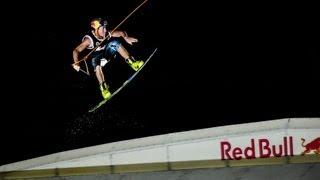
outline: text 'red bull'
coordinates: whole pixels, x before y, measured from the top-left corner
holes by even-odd
[[[258,158],[268,158],[274,156],[274,157],[289,156],[287,155],[293,156],[293,140],[291,136],[289,136],[289,142],[287,137],[283,137],[283,144],[273,145],[271,145],[269,140],[267,139],[258,139],[257,141],[258,145],[258,149],[256,149],[255,143],[256,143],[255,139],[251,139],[251,145],[247,147],[243,148],[237,147],[232,147],[231,143],[226,141],[224,141],[220,142],[221,155],[221,159],[224,160],[239,160],[243,158],[249,159]]]

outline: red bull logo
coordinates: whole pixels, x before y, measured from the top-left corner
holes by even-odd
[[[305,145],[304,146],[305,140],[304,138],[301,138],[302,142],[301,145],[306,149],[300,154],[303,155],[304,155],[311,152],[312,151],[314,151],[314,153],[319,154],[320,154],[320,137],[319,137],[314,140],[310,142]]]
[[[221,159],[224,160],[239,160],[244,158],[246,159],[261,158],[278,157],[285,156],[289,156],[287,155],[293,156],[293,139],[291,135],[288,139],[288,137],[283,137],[283,143],[281,144],[276,144],[272,145],[268,139],[260,139],[256,140],[251,138],[251,142],[249,146],[241,148],[242,147],[233,147],[231,143],[227,141],[224,141],[220,142],[221,155]],[[257,148],[256,144],[258,144]]]

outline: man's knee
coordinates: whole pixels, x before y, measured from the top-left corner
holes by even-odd
[[[100,72],[102,69],[100,65],[96,65],[94,69],[95,72]]]
[[[108,45],[108,49],[109,47],[112,53],[113,53],[117,52],[120,46],[121,46],[121,42],[118,40],[115,40],[111,41]]]
[[[110,45],[116,47],[120,45],[121,44],[120,40],[114,40],[110,42]]]

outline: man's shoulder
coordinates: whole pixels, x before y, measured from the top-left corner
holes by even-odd
[[[93,41],[93,36],[89,34],[85,34],[82,39],[82,41]]]

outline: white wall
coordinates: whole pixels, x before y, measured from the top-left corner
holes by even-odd
[[[0,172],[5,171],[35,169],[50,169],[55,168],[80,167],[110,165],[133,164],[163,162],[169,162],[184,161],[221,159],[223,152],[225,159],[245,158],[244,150],[248,150],[248,155],[252,155],[253,149],[257,158],[260,157],[261,153],[266,154],[271,150],[274,144],[276,152],[282,152],[280,156],[291,155],[300,155],[305,149],[301,144],[301,138],[305,139],[307,144],[313,140],[320,137],[320,118],[294,118],[292,119],[284,119],[269,121],[211,128],[163,135],[113,143],[63,152],[11,164],[0,166]],[[274,153],[270,152],[270,157],[274,156]],[[268,147],[265,143],[269,143]]]

